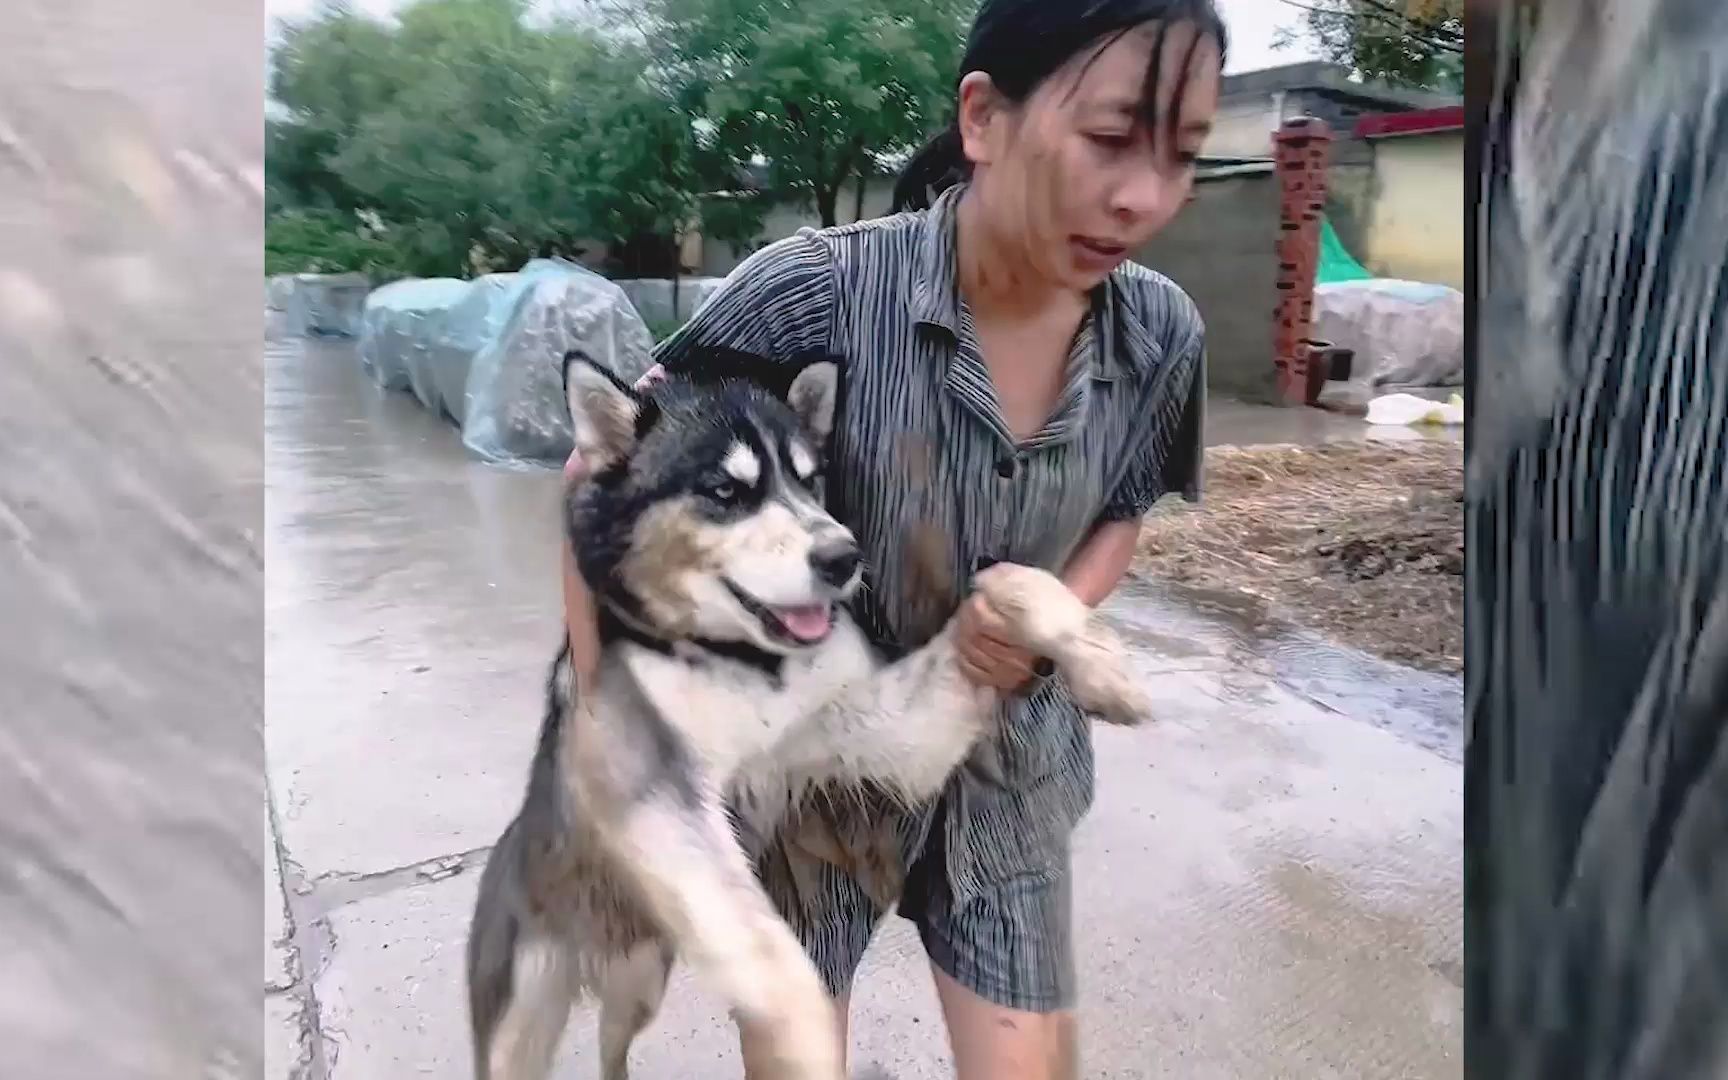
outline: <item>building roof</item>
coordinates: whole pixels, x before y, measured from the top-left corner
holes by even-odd
[[[1368,139],[1457,131],[1464,127],[1464,111],[1461,104],[1415,111],[1385,113],[1362,116],[1356,124],[1355,132],[1358,137]]]
[[[1431,91],[1410,89],[1376,81],[1354,79],[1348,67],[1323,61],[1310,61],[1224,76],[1221,97],[1226,100],[1294,91],[1316,91],[1335,97],[1347,98],[1372,105],[1384,112],[1423,110],[1461,104],[1461,98],[1455,95]]]

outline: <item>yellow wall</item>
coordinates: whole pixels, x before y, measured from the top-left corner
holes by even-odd
[[[1373,194],[1364,250],[1356,253],[1371,271],[1384,276],[1463,287],[1464,187],[1463,135],[1460,131],[1381,138],[1375,141]]]

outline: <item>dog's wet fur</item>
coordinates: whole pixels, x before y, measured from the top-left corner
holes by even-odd
[[[682,956],[770,1045],[770,1075],[781,1080],[841,1080],[844,1068],[832,1007],[820,976],[754,877],[741,837],[767,838],[811,788],[870,785],[910,804],[927,800],[991,727],[997,695],[967,683],[955,661],[951,627],[892,664],[874,651],[845,610],[862,572],[854,538],[822,507],[820,475],[837,408],[839,367],[825,358],[803,365],[778,388],[745,377],[738,355],[718,353],[693,366],[714,373],[700,381],[675,376],[640,392],[576,353],[565,359],[565,380],[576,440],[591,474],[567,493],[564,524],[600,613],[600,658],[593,678],[576,679],[567,646],[552,665],[542,726],[522,807],[494,847],[481,882],[466,955],[475,1068],[478,1080],[538,1080],[548,1075],[572,1005],[583,995],[598,1000],[602,1080],[625,1080],[630,1043],[656,1014],[674,956]],[[1051,574],[1000,563],[973,583],[1011,623],[1024,646],[1052,660],[1082,707],[1116,723],[1140,720],[1146,704],[1086,607]]]

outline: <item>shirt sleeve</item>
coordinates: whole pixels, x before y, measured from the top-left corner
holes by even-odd
[[[1200,501],[1203,459],[1206,368],[1204,337],[1202,332],[1183,350],[1155,399],[1150,404],[1154,421],[1145,425],[1132,461],[1107,500],[1100,522],[1138,520],[1164,495],[1178,492],[1189,503]]]
[[[717,362],[717,352],[736,362],[741,356],[768,361],[772,368],[794,368],[802,361],[829,353],[835,301],[834,275],[827,247],[808,230],[761,248],[739,265],[693,317],[655,350],[654,362],[670,374],[693,374],[686,365]],[[770,382],[783,371],[754,372]]]

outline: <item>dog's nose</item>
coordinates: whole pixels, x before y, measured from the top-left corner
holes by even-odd
[[[838,587],[850,581],[856,572],[861,560],[861,554],[856,544],[850,540],[835,540],[820,544],[811,551],[809,561],[816,575],[827,584]]]

